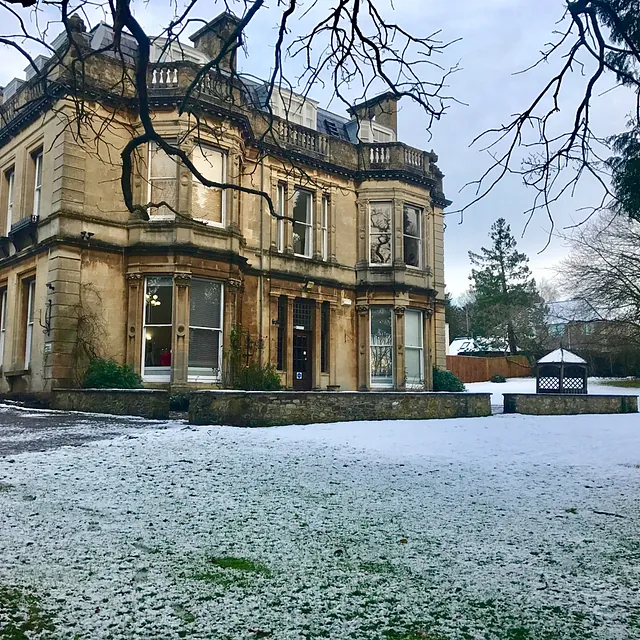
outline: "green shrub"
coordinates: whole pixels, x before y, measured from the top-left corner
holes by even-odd
[[[506,383],[507,379],[503,375],[499,374],[495,374],[491,377],[490,381],[494,383]]]
[[[232,384],[234,389],[248,390],[279,391],[282,387],[280,378],[274,365],[269,364],[262,366],[257,363],[253,362],[241,367],[236,372]]]
[[[433,387],[434,391],[460,392],[465,391],[465,386],[461,380],[450,371],[441,369],[434,367],[433,372]]]
[[[130,365],[120,365],[114,361],[100,358],[93,358],[89,364],[82,383],[82,388],[136,389],[142,387],[142,379],[133,369]]]
[[[169,407],[170,411],[181,412],[187,412],[189,409],[189,393],[183,392],[177,392],[170,395],[169,403]]]

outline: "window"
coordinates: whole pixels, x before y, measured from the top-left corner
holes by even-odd
[[[282,89],[275,90],[271,97],[271,108],[274,115],[285,119],[291,123],[301,125],[314,130],[317,128],[317,103],[291,93]]]
[[[329,356],[330,324],[330,307],[328,302],[323,302],[321,306],[321,373],[329,373]]]
[[[173,279],[169,276],[146,277],[145,285],[143,347],[143,361],[142,374],[144,379],[148,381],[170,381],[172,350]]]
[[[3,360],[6,330],[6,317],[7,295],[7,289],[5,288],[0,291],[0,366],[3,364]]]
[[[392,261],[392,228],[392,202],[378,202],[370,204],[370,263],[373,265],[390,265]]]
[[[329,200],[328,196],[324,195],[322,196],[321,229],[321,256],[324,261],[328,260],[328,227],[329,205]]]
[[[370,314],[370,379],[372,387],[393,387],[393,337],[392,324],[393,312],[391,307],[371,307]]]
[[[6,203],[6,218],[5,235],[8,236],[13,220],[14,191],[15,187],[15,170],[13,167],[5,172],[5,187],[7,196]]]
[[[154,143],[149,143],[148,172],[148,202],[158,203],[164,201],[173,208],[177,208],[177,162]],[[173,217],[173,213],[170,208],[164,205],[149,212],[150,216],[164,218]]]
[[[422,268],[422,210],[416,207],[405,205],[403,215],[404,251],[404,261],[407,266],[418,268]]]
[[[32,279],[24,282],[24,286],[26,301],[26,320],[25,343],[25,349],[24,368],[28,369],[31,361],[34,320],[34,306],[35,280]]]
[[[279,183],[277,189],[277,204],[276,202],[278,216],[286,216],[286,185]],[[278,252],[284,252],[284,219],[281,218],[276,220],[276,247]]]
[[[293,202],[293,246],[294,254],[300,256],[308,258],[312,256],[312,193],[295,188]]]
[[[33,154],[34,170],[34,181],[33,204],[32,216],[37,216],[40,214],[41,200],[42,176],[42,167],[43,153],[41,149]]]
[[[286,355],[286,341],[287,319],[288,300],[286,296],[280,296],[278,300],[278,316],[277,321],[278,325],[277,340],[277,369],[281,371],[286,369],[285,365]]]
[[[224,190],[205,186],[193,175],[192,180],[192,192],[191,201],[192,217],[212,225],[225,226],[225,205]],[[194,165],[206,179],[220,183],[224,183],[226,179],[226,155],[221,151],[198,145],[193,149],[192,161]]]
[[[423,314],[419,311],[407,310],[405,313],[405,359],[406,381],[407,386],[414,385],[422,385],[424,380],[423,361]]]
[[[223,299],[223,286],[220,282],[203,279],[193,279],[191,285],[190,302],[188,381],[218,381],[221,377],[222,351]]]

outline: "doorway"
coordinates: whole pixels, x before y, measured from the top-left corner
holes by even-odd
[[[313,302],[305,299],[295,299],[293,307],[293,360],[292,364],[293,380],[293,389],[299,391],[307,391],[313,388],[312,372],[313,320]]]

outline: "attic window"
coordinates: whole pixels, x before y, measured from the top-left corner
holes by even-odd
[[[324,121],[326,129],[329,134],[333,136],[339,137],[339,131],[336,124],[333,121],[326,119]]]

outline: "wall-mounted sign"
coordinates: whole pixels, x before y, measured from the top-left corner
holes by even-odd
[[[301,372],[296,372],[296,379],[298,380],[302,380],[303,376],[303,373]]]

